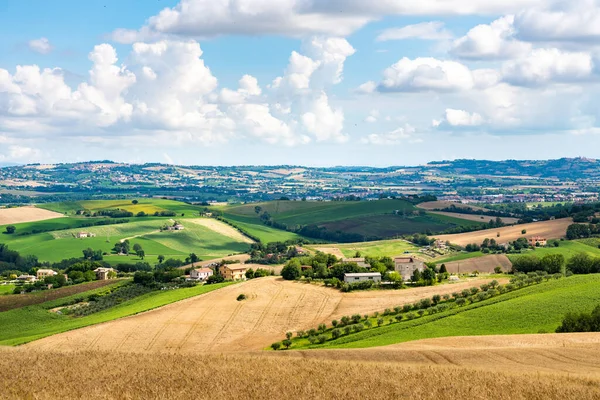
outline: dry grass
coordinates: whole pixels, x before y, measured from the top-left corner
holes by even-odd
[[[514,226],[490,229],[459,234],[442,235],[434,236],[438,239],[462,246],[473,243],[481,244],[485,238],[494,239],[500,243],[507,243],[522,237],[542,236],[548,239],[558,239],[564,237],[568,226],[574,222],[570,217],[562,219],[552,220]],[[522,235],[523,228],[527,233]],[[500,232],[500,236],[496,235]]]
[[[254,243],[254,241],[241,233],[241,232],[234,228],[229,225],[215,219],[209,218],[199,218],[195,219],[190,219],[186,221],[203,226],[217,233],[235,240],[235,241],[250,244]]]
[[[345,257],[342,251],[337,247],[314,247],[315,251],[319,251],[326,254],[330,254],[335,256],[340,259],[345,258]]]
[[[492,220],[496,221],[496,217],[490,216],[485,216],[473,214],[466,214],[449,212],[431,211],[430,214],[436,214],[451,217],[472,221],[487,223]],[[506,224],[516,224],[519,220],[518,218],[514,218],[502,217],[501,220]]]
[[[507,256],[498,254],[499,255],[489,255],[481,257],[462,260],[461,261],[445,262],[448,273],[464,273],[477,271],[483,273],[494,273],[494,269],[498,266],[502,268],[502,271],[507,272],[512,269],[512,264]]]
[[[169,352],[196,353],[204,351],[236,351],[259,350],[284,337],[285,332],[315,328],[321,323],[329,324],[332,319],[338,319],[345,315],[371,313],[413,302],[437,294],[441,295],[480,285],[491,279],[476,279],[461,283],[393,291],[375,291],[343,293],[337,290],[317,285],[285,281],[271,276],[231,286],[137,315],[52,336],[27,344],[26,347],[41,349],[58,349],[69,351],[81,349],[98,350],[122,350],[136,352]],[[248,299],[240,302],[235,299],[243,292]]]
[[[330,360],[322,358],[323,352],[314,352],[310,359],[302,356],[310,353],[285,352],[251,355],[230,355],[196,354],[192,357],[174,354],[128,354],[113,352],[79,352],[66,354],[22,349],[0,349],[0,385],[3,389],[0,397],[8,399],[186,399],[190,398],[209,399],[387,399],[397,398],[436,399],[596,399],[600,396],[600,382],[597,377],[580,377],[564,374],[541,374],[533,369],[485,371],[453,366],[429,366],[406,364],[393,358],[375,361],[369,358]]]
[[[0,209],[0,225],[12,224],[39,221],[63,217],[65,215],[51,211],[30,206],[26,206],[24,207]]]

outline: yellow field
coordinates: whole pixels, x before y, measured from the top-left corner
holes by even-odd
[[[474,258],[451,262],[446,262],[444,263],[449,273],[464,273],[477,271],[481,273],[493,273],[496,267],[500,266],[505,273],[512,269],[512,264],[506,255],[498,254],[495,255],[490,255]]]
[[[458,234],[442,235],[434,236],[438,239],[462,246],[473,243],[480,244],[487,238],[494,239],[499,243],[508,243],[522,237],[527,237],[540,236],[549,239],[558,239],[564,237],[568,226],[574,223],[571,218],[564,218],[562,219],[552,220],[519,225]],[[521,233],[525,228],[526,234]]]
[[[0,225],[39,221],[64,217],[64,215],[59,213],[31,206],[27,206],[23,207],[0,209]]]
[[[231,286],[138,315],[60,334],[29,343],[24,347],[47,350],[60,349],[66,351],[82,350],[121,350],[137,352],[169,352],[196,353],[206,351],[236,351],[259,350],[282,338],[287,331],[306,330],[346,315],[372,313],[419,300],[437,294],[443,295],[481,284],[491,279],[476,279],[460,283],[393,291],[373,291],[342,293],[337,290],[317,285],[286,281],[273,277],[266,277]],[[244,293],[248,300],[236,302],[237,295]]]

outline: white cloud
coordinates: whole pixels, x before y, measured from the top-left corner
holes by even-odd
[[[318,142],[323,141],[330,141],[342,143],[348,140],[348,137],[342,133],[344,122],[344,115],[342,109],[333,109],[329,104],[329,99],[323,91],[312,103],[308,111],[302,115],[302,121],[305,128],[315,137]]]
[[[377,83],[373,81],[367,81],[359,86],[356,90],[357,93],[362,94],[367,94],[374,93],[377,89]]]
[[[484,123],[484,119],[480,114],[476,113],[471,113],[467,111],[455,109],[446,109],[444,117],[441,121],[434,120],[432,125],[435,127],[441,126],[448,125],[452,127],[473,127],[481,125]]]
[[[594,68],[590,54],[579,52],[565,52],[558,49],[535,49],[531,53],[524,57],[514,60],[506,62],[502,68],[503,80],[514,85],[533,86],[554,83],[569,83],[586,80],[590,78]]]
[[[372,123],[373,123],[377,122],[380,116],[380,112],[377,110],[373,109],[365,119],[365,122]]]
[[[435,91],[455,91],[471,89],[475,84],[472,73],[465,65],[452,61],[443,61],[433,58],[419,58],[412,60],[408,58],[404,58],[384,71],[384,78],[378,87],[378,91],[387,92]]]
[[[40,54],[49,54],[53,49],[53,47],[48,39],[44,37],[40,37],[42,38],[30,40],[28,43],[28,46],[31,50]]]
[[[410,125],[407,124],[402,127],[396,129],[390,132],[385,133],[381,134],[371,134],[361,139],[361,142],[366,144],[383,145],[393,145],[403,143],[405,142],[412,143],[422,142],[421,138],[415,137],[416,129]]]
[[[142,40],[151,40],[175,36],[193,38],[205,38],[219,35],[242,34],[254,35],[258,34],[271,35],[275,34],[296,37],[322,34],[332,36],[348,36],[368,23],[388,15],[494,15],[515,12],[526,7],[543,4],[544,0],[489,0],[483,1],[461,0],[402,0],[375,0],[368,2],[361,0],[280,0],[276,1],[260,0],[181,0],[175,7],[163,9],[160,13],[149,18],[145,26],[138,30],[118,29],[112,33],[113,39],[122,43],[130,43]]]
[[[387,29],[377,36],[376,40],[379,41],[400,40],[416,38],[416,39],[429,40],[444,40],[451,39],[453,36],[451,32],[445,29],[443,22],[437,21],[425,22],[412,25],[408,25],[401,28],[393,28]]]
[[[478,60],[489,59],[511,59],[527,53],[531,50],[531,44],[522,42],[514,39],[515,30],[513,26],[514,16],[508,15],[494,21],[488,25],[482,24],[473,28],[464,36],[454,41],[451,50],[451,54],[461,58]]]

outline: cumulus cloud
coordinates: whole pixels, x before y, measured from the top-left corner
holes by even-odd
[[[314,35],[347,36],[370,22],[388,15],[497,15],[503,13],[515,12],[525,7],[543,4],[544,0],[489,0],[483,1],[461,0],[405,0],[401,1],[383,0],[375,0],[368,2],[361,0],[279,0],[275,2],[262,0],[182,0],[172,8],[165,8],[158,14],[149,18],[146,24],[138,30],[119,29],[113,32],[112,38],[122,43],[130,43],[142,40],[155,40],[161,38],[175,36],[193,38],[204,38],[213,36],[233,34],[268,35],[276,34],[296,37]]]
[[[467,111],[454,109],[446,109],[445,114],[442,120],[434,120],[432,124],[435,127],[445,126],[456,127],[473,127],[481,125],[484,123],[484,119],[480,114],[476,113],[471,113]]]
[[[377,122],[380,116],[380,112],[379,111],[374,109],[375,110],[371,110],[371,111],[367,117],[365,118],[365,122],[372,123],[373,123]]]
[[[386,133],[380,134],[371,134],[361,139],[361,142],[366,144],[381,145],[393,145],[407,142],[410,143],[416,143],[422,141],[420,138],[416,137],[416,130],[412,125],[407,124],[402,127],[400,127],[392,131]]]
[[[450,53],[460,58],[477,60],[492,59],[511,59],[523,55],[531,50],[531,44],[519,41],[514,38],[515,30],[513,24],[514,20],[514,16],[510,15],[497,19],[488,25],[482,24],[473,28],[464,36],[454,41]]]
[[[53,47],[48,39],[44,37],[42,37],[38,39],[29,40],[28,45],[29,49],[40,54],[49,54],[53,49]]]
[[[502,68],[502,73],[504,81],[514,85],[531,86],[537,86],[552,83],[571,83],[586,80],[591,77],[594,67],[591,55],[583,52],[567,52],[556,49],[542,49],[534,49],[531,53],[524,57],[506,62]]]
[[[412,25],[408,25],[401,28],[393,28],[387,29],[377,36],[376,41],[383,41],[411,39],[413,38],[425,40],[444,40],[451,39],[453,36],[451,32],[446,29],[443,22],[437,21],[425,22]]]

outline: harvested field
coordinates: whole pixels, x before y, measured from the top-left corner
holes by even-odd
[[[225,257],[203,261],[197,263],[184,265],[179,269],[186,269],[192,267],[201,268],[211,266],[215,264],[219,264],[223,260],[229,261],[233,261],[241,263],[244,263],[250,259],[250,255],[246,254],[241,254]]]
[[[49,301],[58,299],[87,291],[92,290],[116,283],[116,280],[101,280],[77,285],[69,286],[57,289],[41,291],[41,292],[25,294],[1,296],[0,299],[0,312],[2,312],[18,308],[43,303]]]
[[[438,239],[462,246],[473,243],[481,244],[485,238],[494,239],[500,243],[506,243],[522,237],[540,236],[549,239],[558,239],[564,237],[568,226],[574,223],[570,217],[562,219],[552,220],[519,225],[458,234],[442,235],[434,236]],[[522,230],[526,230],[526,234],[522,234]]]
[[[254,243],[254,241],[241,233],[241,232],[229,225],[215,219],[209,218],[199,218],[195,219],[190,219],[186,221],[196,224],[201,225],[217,233],[235,240],[236,241],[250,244]]]
[[[59,213],[31,206],[1,209],[0,210],[0,225],[14,224],[19,223],[40,221],[64,217],[64,215]]]
[[[549,352],[539,349],[529,350],[536,355],[537,366],[523,358],[524,363],[514,362],[514,368],[497,368],[492,371],[450,364],[435,352],[426,353],[414,364],[399,358],[405,353],[380,351],[373,358],[373,351],[328,351],[297,352],[291,351],[244,355],[197,354],[193,356],[177,354],[129,354],[105,351],[81,351],[68,354],[18,349],[0,349],[0,385],[3,389],[2,397],[9,399],[75,399],[153,398],[176,399],[370,399],[505,399],[509,400],[534,399],[597,399],[600,395],[600,380],[597,374],[581,375],[557,368],[551,373],[539,373],[538,366],[567,365],[584,373],[586,369],[596,369],[598,353],[588,352],[584,363],[578,364],[571,360],[581,360],[569,354]],[[504,357],[480,352],[482,359],[501,366],[508,360]],[[450,361],[461,363],[460,359],[454,358]],[[425,354],[432,358],[425,363]]]
[[[481,211],[485,212],[490,211],[488,209],[472,205],[448,201],[434,201],[430,202],[426,202],[418,204],[417,207],[423,209],[431,211],[431,210],[442,209],[449,207],[453,205],[458,208],[467,209],[471,209],[475,211]]]
[[[287,332],[312,328],[321,323],[329,323],[332,319],[351,314],[379,311],[433,295],[450,293],[474,286],[478,286],[491,279],[476,279],[461,283],[394,291],[376,291],[345,293],[321,286],[285,281],[279,278],[269,277],[249,281],[185,300],[145,313],[60,334],[29,343],[25,347],[50,350],[59,349],[70,351],[81,349],[96,350],[119,350],[135,352],[175,352],[226,351],[259,350],[278,340]],[[242,293],[247,296],[247,300],[239,302],[235,298]]]
[[[434,214],[441,215],[478,222],[487,223],[491,220],[496,220],[496,217],[491,216],[487,216],[472,214],[467,214],[448,212],[435,211],[431,211],[430,214]],[[515,224],[520,220],[517,218],[500,217],[504,224]]]
[[[326,254],[330,254],[335,256],[338,258],[345,258],[345,256],[341,250],[339,248],[335,247],[315,247],[314,250],[322,252]]]
[[[489,255],[481,257],[462,260],[460,261],[448,262],[444,263],[449,273],[464,273],[477,271],[481,273],[494,273],[494,268],[500,266],[505,273],[512,269],[512,264],[508,257],[504,255],[496,254],[498,255]]]

